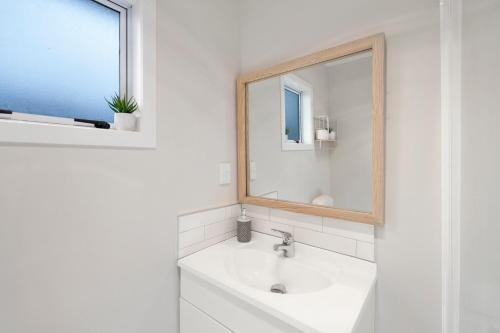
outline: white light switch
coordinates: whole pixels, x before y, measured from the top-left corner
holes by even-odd
[[[225,162],[224,163],[220,163],[219,170],[219,184],[222,185],[230,184],[231,182],[231,163]]]
[[[250,180],[252,180],[252,181],[257,179],[257,169],[256,162],[252,161],[250,163]]]

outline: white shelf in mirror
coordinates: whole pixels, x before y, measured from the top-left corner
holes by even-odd
[[[316,140],[314,141],[319,143],[319,147],[321,150],[322,146],[322,143],[325,142],[329,142],[333,143],[337,141],[335,138],[335,140],[329,139],[322,140],[318,139],[314,139]]]

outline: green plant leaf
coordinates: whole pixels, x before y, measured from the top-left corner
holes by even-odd
[[[109,101],[106,97],[105,99],[108,105],[113,112],[118,113],[132,113],[138,110],[138,105],[134,98],[134,97],[127,98],[127,96],[122,97],[118,94],[115,94]]]

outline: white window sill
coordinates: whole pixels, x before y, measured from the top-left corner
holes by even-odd
[[[73,126],[54,124],[49,124],[19,121],[9,120],[0,120],[0,142],[7,143],[30,144],[68,145],[87,146],[116,147],[145,148],[155,148],[156,144],[156,135],[155,130],[141,131],[123,131],[112,129],[100,129],[89,127]]]
[[[299,151],[314,150],[314,144],[297,143],[293,143],[283,142],[282,145],[282,151]]]

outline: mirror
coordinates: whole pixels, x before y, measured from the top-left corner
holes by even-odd
[[[242,181],[245,193],[240,193],[240,201],[304,213],[342,218],[360,222],[382,224],[383,164],[383,40],[382,34],[349,43],[258,72],[248,74],[239,79],[239,136],[244,125],[244,144],[238,147],[244,150],[244,159],[238,164],[244,164]],[[240,88],[244,89],[242,101]]]

